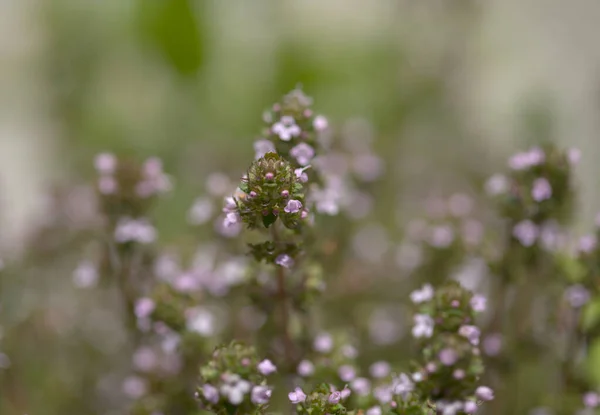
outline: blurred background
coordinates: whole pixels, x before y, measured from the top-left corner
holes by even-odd
[[[600,124],[600,2],[593,0],[416,0],[205,1],[177,0],[1,0],[0,5],[0,261],[19,264],[17,270],[0,276],[0,326],[13,335],[0,340],[0,368],[18,365],[18,374],[0,384],[0,414],[92,414],[90,399],[102,399],[94,376],[107,359],[118,356],[124,341],[106,325],[112,315],[102,307],[104,299],[80,294],[73,287],[71,274],[84,253],[76,243],[59,255],[47,245],[41,254],[32,247],[39,238],[38,230],[57,220],[50,212],[53,194],[78,199],[77,190],[94,180],[93,157],[102,150],[141,159],[158,155],[174,179],[174,192],[158,205],[153,218],[165,246],[185,245],[194,231],[187,223],[188,208],[205,190],[206,177],[215,170],[236,178],[253,156],[252,142],[259,136],[262,111],[298,84],[315,100],[315,110],[328,116],[331,127],[339,131],[357,130],[373,138],[373,146],[386,165],[385,174],[375,191],[376,218],[392,237],[397,220],[418,213],[423,199],[433,193],[478,192],[477,184],[505,166],[506,156],[543,138],[582,149],[583,157],[577,171],[580,193],[576,226],[589,225],[600,205],[600,190],[597,186]],[[91,330],[107,334],[99,347]],[[86,325],[72,323],[85,317]]]

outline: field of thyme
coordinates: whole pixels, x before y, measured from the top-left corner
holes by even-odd
[[[29,156],[15,156],[20,166],[46,159],[46,170],[34,173],[48,180],[34,200],[43,200],[41,213],[32,215],[18,241],[0,239],[0,415],[259,415],[263,414],[354,415],[586,415],[600,412],[600,221],[583,217],[582,200],[589,204],[582,167],[595,163],[582,140],[563,138],[556,111],[544,94],[524,96],[509,126],[481,127],[484,118],[470,110],[464,82],[472,64],[463,50],[477,21],[477,5],[471,2],[401,8],[380,0],[362,13],[332,6],[201,2],[188,1],[76,2],[60,0],[35,9],[43,40],[33,59],[45,134],[53,152],[29,144]],[[0,185],[0,202],[11,204],[28,191],[4,194]],[[423,20],[440,25],[434,36],[419,28]],[[0,175],[16,182],[19,178],[0,168]]]

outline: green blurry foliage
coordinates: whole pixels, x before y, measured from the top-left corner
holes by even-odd
[[[193,2],[188,0],[151,1],[137,0],[137,18],[142,39],[150,46],[160,53],[166,62],[182,76],[191,76],[197,74],[204,61],[204,46],[203,41],[204,37],[202,20],[198,18],[198,7],[205,2]]]

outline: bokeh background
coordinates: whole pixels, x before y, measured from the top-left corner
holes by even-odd
[[[327,115],[333,128],[371,137],[386,166],[384,178],[373,189],[377,206],[371,219],[381,223],[389,241],[399,238],[398,222],[419,213],[424,199],[432,194],[477,193],[484,178],[503,168],[508,154],[545,138],[582,149],[583,157],[576,173],[580,192],[575,227],[589,226],[600,205],[600,191],[597,186],[600,127],[600,3],[593,0],[435,0],[223,1],[151,0],[1,0],[0,5],[0,257],[12,270],[0,276],[0,324],[6,333],[0,345],[8,375],[0,384],[0,414],[94,414],[95,400],[110,400],[110,386],[124,371],[126,342],[110,309],[110,294],[100,298],[72,287],[72,271],[85,253],[76,242],[52,239],[39,248],[39,229],[54,224],[50,194],[75,199],[94,178],[93,156],[101,151],[141,158],[160,156],[175,181],[175,191],[158,205],[153,217],[165,246],[184,246],[198,236],[186,221],[189,207],[205,190],[207,176],[216,170],[235,178],[253,156],[252,144],[260,132],[262,110],[298,84],[314,99],[317,112]],[[332,320],[344,318],[345,303],[362,299],[332,299]],[[116,374],[97,382],[107,364]],[[397,291],[394,296],[405,299],[409,291]],[[365,304],[377,304],[378,300],[365,296]],[[391,274],[393,267],[377,272]],[[77,205],[80,213],[89,207]]]

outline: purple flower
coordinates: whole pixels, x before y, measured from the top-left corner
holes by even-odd
[[[578,164],[581,158],[581,152],[579,149],[575,148],[571,148],[567,150],[567,159],[571,165],[575,165]]]
[[[578,248],[580,252],[586,253],[590,253],[594,251],[596,249],[597,245],[597,239],[595,235],[586,235],[580,238]]]
[[[277,256],[274,263],[285,268],[291,268],[294,264],[295,263],[294,259],[290,256],[286,254],[282,254],[278,256]]]
[[[375,378],[380,379],[378,378],[383,378],[389,375],[391,368],[388,362],[384,361],[379,361],[374,363],[370,366],[369,371],[372,377]]]
[[[460,380],[464,378],[466,374],[464,370],[462,369],[456,369],[453,373],[453,377],[458,380]]]
[[[156,305],[152,299],[148,298],[141,298],[136,301],[135,308],[135,313],[138,318],[144,318],[149,317],[154,310]]]
[[[321,115],[318,115],[314,118],[313,123],[313,127],[316,131],[320,132],[323,131],[328,128],[328,122],[327,118]]]
[[[300,376],[305,377],[311,376],[314,372],[315,369],[313,363],[307,360],[303,360],[298,364],[297,371],[297,372]]]
[[[369,394],[371,389],[371,383],[368,379],[364,378],[360,377],[362,378],[357,378],[352,381],[351,386],[352,390],[358,395],[363,396],[365,396]]]
[[[329,353],[333,348],[333,338],[327,333],[321,333],[314,339],[313,346],[314,350],[320,353]]]
[[[352,392],[351,389],[346,386],[345,386],[343,390],[341,392],[341,399],[343,400],[347,398],[351,395]]]
[[[565,297],[569,303],[573,308],[579,308],[586,304],[590,299],[591,296],[589,291],[581,284],[576,284],[571,286],[567,289],[565,293]]]
[[[502,348],[502,335],[499,333],[492,333],[485,337],[483,344],[483,348],[485,353],[489,356],[497,356],[500,352]]]
[[[434,292],[433,288],[430,284],[426,284],[419,290],[413,291],[410,295],[411,300],[413,303],[418,304],[429,301],[433,298]]]
[[[335,391],[331,393],[328,398],[328,402],[331,404],[336,404],[340,402],[341,400],[341,392],[337,391]]]
[[[224,199],[224,203],[223,212],[225,213],[229,213],[237,211],[237,206],[234,198],[230,196]]]
[[[306,170],[312,166],[309,165],[302,168],[298,168],[294,170],[294,173],[299,182],[304,183],[306,183],[308,180],[308,176],[305,172],[305,170]]]
[[[201,389],[205,399],[209,402],[213,404],[219,403],[218,402],[220,397],[217,388],[209,384],[206,384],[201,387]]]
[[[382,410],[380,406],[375,406],[370,408],[366,411],[366,415],[382,415]]]
[[[98,179],[98,190],[101,194],[106,195],[113,194],[117,192],[118,186],[117,182],[113,177],[107,176],[103,176]]]
[[[538,228],[532,221],[528,220],[523,220],[514,226],[512,234],[523,246],[528,247],[532,246],[535,242],[538,236],[539,232]]]
[[[251,402],[257,405],[267,404],[271,397],[272,391],[268,386],[258,385],[253,388],[251,392]]]
[[[115,230],[115,240],[119,243],[136,242],[144,244],[153,242],[156,238],[156,230],[146,219],[136,219],[124,218],[119,221]]]
[[[487,181],[485,185],[485,190],[488,195],[493,196],[497,196],[504,193],[509,190],[509,182],[505,175],[497,174],[490,177]]]
[[[378,401],[382,404],[385,404],[391,401],[393,397],[393,387],[391,387],[387,385],[381,385],[383,386],[376,387],[373,391],[373,395],[377,401]]]
[[[463,411],[468,414],[470,414],[475,413],[478,407],[476,402],[472,401],[466,401],[464,404]]]
[[[304,166],[308,165],[315,155],[314,149],[309,145],[303,142],[295,146],[296,147],[291,148],[289,153],[291,157],[295,158],[299,165]]]
[[[307,396],[302,390],[301,388],[297,387],[296,387],[294,391],[289,393],[288,396],[289,399],[292,404],[297,404],[305,401]]]
[[[226,227],[230,227],[237,224],[241,222],[241,219],[240,215],[236,212],[228,212],[223,221],[223,225]]]
[[[348,365],[342,365],[338,370],[338,374],[341,380],[345,382],[348,382],[353,380],[356,376],[356,372],[354,368],[352,366]]]
[[[479,343],[480,332],[479,328],[473,325],[464,325],[459,328],[458,334],[462,336],[467,338],[472,345],[478,345]]]
[[[431,246],[438,248],[445,248],[451,245],[454,240],[454,231],[450,226],[446,225],[439,225],[441,226],[436,226],[431,229],[431,233],[429,237],[429,242]]]
[[[266,360],[261,361],[257,366],[258,371],[263,375],[267,376],[277,371],[277,370],[276,366],[268,359],[264,359]]]
[[[284,209],[285,212],[290,213],[295,213],[299,212],[302,208],[303,206],[301,202],[297,200],[293,199],[290,199]]]
[[[600,404],[600,396],[598,393],[594,392],[589,392],[583,395],[583,402],[586,407],[591,408],[595,408],[599,406]]]
[[[130,398],[137,399],[145,395],[148,389],[148,384],[146,380],[140,377],[136,376],[130,376],[123,381],[122,389],[125,394]]]
[[[95,285],[97,281],[99,276],[97,268],[91,262],[87,261],[82,261],[78,266],[73,273],[73,281],[76,286],[80,288],[86,288],[91,287]],[[3,263],[0,258],[0,272],[3,267]]]
[[[509,167],[514,170],[524,170],[542,163],[545,161],[545,153],[539,147],[535,147],[525,152],[519,153],[512,156],[509,160]]]
[[[265,154],[272,152],[276,152],[276,150],[275,146],[270,140],[262,139],[257,141],[254,144],[255,155],[255,159],[259,159],[263,157],[264,157]]]
[[[443,348],[438,355],[438,357],[441,363],[447,366],[450,366],[454,364],[458,359],[458,355],[456,351],[454,349],[450,348]]]
[[[428,315],[424,314],[416,314],[414,317],[414,322],[415,324],[412,330],[412,333],[415,338],[419,338],[424,337],[428,338],[432,336],[434,327],[434,322],[432,318]]]
[[[271,129],[274,134],[278,135],[281,140],[286,141],[290,141],[292,137],[297,137],[300,135],[301,131],[300,127],[295,123],[295,119],[290,116],[282,116],[280,121],[274,124]]]
[[[471,298],[470,303],[472,309],[476,312],[481,312],[485,311],[486,307],[487,299],[482,295],[476,294]]]
[[[113,154],[109,153],[101,153],[96,156],[94,163],[96,170],[101,174],[106,175],[110,175],[114,173],[116,169],[117,163],[117,159]]]
[[[196,225],[200,225],[208,222],[211,218],[213,214],[214,209],[212,200],[209,198],[198,198],[194,203],[188,214],[188,220],[191,224]]]
[[[394,394],[400,395],[404,398],[411,392],[412,392],[414,388],[414,384],[412,380],[405,374],[401,373],[398,377],[393,380],[392,387]]]
[[[537,178],[533,183],[531,194],[533,198],[536,202],[540,202],[551,198],[552,194],[552,189],[550,184],[546,178]]]
[[[158,362],[157,354],[152,348],[148,347],[141,347],[137,349],[133,355],[133,365],[138,371],[143,372],[149,372],[153,370],[156,366]]]
[[[475,394],[478,398],[485,401],[489,401],[494,399],[494,394],[492,389],[488,387],[484,386],[481,386],[476,389]]]

